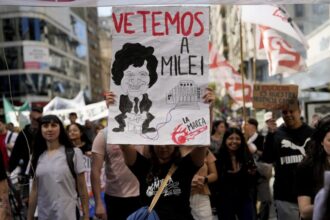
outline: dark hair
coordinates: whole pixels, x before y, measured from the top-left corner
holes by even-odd
[[[153,56],[154,48],[152,47],[146,47],[138,43],[127,43],[123,45],[122,49],[117,51],[115,55],[115,59],[112,66],[112,78],[116,85],[120,85],[124,74],[123,72],[131,65],[135,67],[139,67],[143,66],[144,62],[147,61],[147,65],[146,66],[149,72],[150,81],[149,84],[149,89],[157,80],[158,76],[156,71],[157,69],[158,61],[154,55]]]
[[[213,122],[212,126],[212,130],[211,135],[213,135],[216,131],[219,125],[222,123],[224,124],[226,129],[228,129],[229,125],[228,124],[225,120],[217,120]]]
[[[77,113],[76,112],[72,112],[68,114],[70,115],[68,116],[76,116],[77,118]]]
[[[154,149],[155,147],[159,147],[160,146],[149,145],[149,151],[151,162],[151,166],[149,171],[147,175],[147,182],[151,183],[153,181],[153,177],[156,176],[162,175],[166,175],[166,173],[162,174],[161,164],[160,164],[157,156]],[[170,161],[171,164],[174,163],[178,164],[181,160],[181,156],[180,151],[178,146],[175,146],[174,148],[174,152],[172,153],[172,157]]]
[[[253,118],[249,118],[247,122],[252,125],[254,125],[257,130],[258,127],[258,121],[257,120]]]
[[[42,135],[42,130],[41,132],[42,126],[43,124],[54,123],[59,124],[60,129],[59,138],[59,143],[63,145],[66,148],[72,148],[74,147],[69,138],[67,135],[66,131],[63,124],[59,118],[55,115],[48,115],[41,117],[39,121],[40,123],[35,139],[34,144],[32,155],[32,163],[33,171],[34,173],[37,167],[38,160],[41,154],[47,150],[47,146],[46,141]]]
[[[73,125],[76,125],[78,128],[81,134],[81,141],[87,143],[85,144],[89,145],[91,144],[91,140],[88,137],[86,133],[85,129],[81,124],[77,123],[71,123],[73,124],[69,124],[66,128],[67,133],[68,132],[70,127]]]
[[[249,169],[254,168],[255,164],[254,164],[252,155],[251,154],[248,149],[248,147],[243,134],[241,130],[238,128],[232,127],[228,129],[227,130],[223,137],[223,139],[218,155],[217,155],[221,170],[218,171],[221,172],[226,172],[233,169],[230,155],[226,142],[229,137],[233,134],[237,134],[240,138],[241,142],[240,146],[235,153],[236,157],[236,159],[241,165],[242,163],[242,168],[246,170]]]
[[[322,188],[324,179],[324,171],[328,169],[330,169],[330,165],[327,159],[327,154],[322,143],[327,133],[330,132],[330,115],[326,115],[328,116],[323,117],[317,124],[313,134],[312,133],[311,139],[311,143],[306,154],[306,158],[298,165],[301,166],[312,166],[313,168],[313,178],[316,184],[315,186],[316,188],[312,190],[315,193],[319,191]]]
[[[34,111],[39,113],[43,113],[43,107],[39,106],[32,106],[31,111]]]

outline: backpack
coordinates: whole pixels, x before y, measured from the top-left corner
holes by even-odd
[[[67,163],[69,167],[71,173],[75,180],[77,179],[77,177],[76,173],[74,169],[74,164],[73,160],[75,153],[74,149],[72,148],[65,147],[65,152]]]

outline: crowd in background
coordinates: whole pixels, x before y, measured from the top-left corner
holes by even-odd
[[[22,212],[18,213],[10,206],[10,180],[6,175],[16,173],[19,177],[21,203],[28,207],[23,215],[27,215],[29,220],[33,220],[38,206],[38,219],[90,219],[88,208],[88,197],[86,188],[84,156],[91,158],[91,181],[95,204],[95,217],[102,219],[119,220],[126,219],[129,215],[142,206],[148,206],[171,166],[176,164],[176,170],[155,207],[160,219],[215,220],[267,220],[270,216],[271,207],[275,206],[277,220],[314,219],[319,220],[330,219],[330,194],[329,190],[330,154],[330,116],[319,118],[311,126],[302,121],[300,105],[298,104],[281,110],[283,124],[277,126],[274,112],[267,112],[264,116],[265,127],[260,128],[257,120],[249,117],[245,123],[239,124],[228,123],[225,119],[212,121],[211,145],[207,147],[115,145],[107,144],[107,127],[87,121],[83,126],[77,123],[77,113],[69,113],[70,124],[65,127],[57,116],[49,115],[43,116],[42,108],[33,107],[30,114],[30,124],[20,131],[15,130],[12,125],[0,121],[0,219],[16,219]],[[115,101],[115,96],[109,92],[106,97],[108,106]],[[102,167],[105,167],[105,188],[101,188]],[[213,102],[213,94],[206,93],[204,101]],[[33,177],[32,190],[29,191],[29,177]],[[275,178],[272,191],[270,182],[271,178]],[[101,192],[105,192],[104,199]]]

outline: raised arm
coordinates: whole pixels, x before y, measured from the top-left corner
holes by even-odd
[[[135,165],[133,164],[135,163],[137,156],[137,152],[136,148],[132,145],[121,145],[121,150],[122,150],[126,165],[129,166]]]

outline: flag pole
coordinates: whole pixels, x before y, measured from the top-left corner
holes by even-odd
[[[240,58],[241,60],[240,69],[242,84],[242,89],[243,111],[242,113],[243,117],[244,125],[246,125],[247,121],[246,114],[245,94],[245,87],[244,76],[245,78],[244,70],[244,66],[243,49],[243,32],[241,10],[240,12],[239,24],[240,38]],[[245,130],[245,126],[244,127]]]

